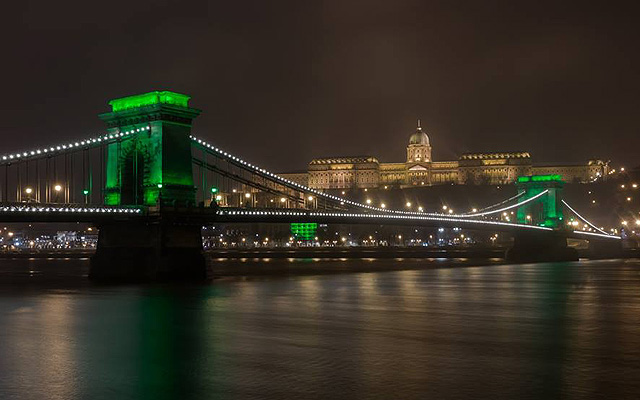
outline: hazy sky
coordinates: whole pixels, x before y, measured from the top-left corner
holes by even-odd
[[[312,157],[339,155],[373,155],[386,162],[405,159],[405,146],[419,116],[432,141],[434,160],[452,159],[463,152],[529,150],[537,162],[579,162],[594,157],[612,159],[615,165],[640,165],[639,105],[640,83],[638,12],[622,4],[585,2],[501,1],[310,1],[226,1],[10,2],[3,10],[0,115],[1,153],[78,138],[104,131],[97,114],[107,111],[108,99],[153,90],[172,90],[192,95],[191,105],[204,111],[194,124],[194,134],[210,139],[216,145],[275,171],[304,170]]]

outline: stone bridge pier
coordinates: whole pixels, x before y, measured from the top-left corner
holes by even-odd
[[[569,261],[578,261],[578,253],[576,249],[567,246],[567,238],[559,233],[558,234],[547,232],[520,232],[514,234],[514,242],[513,247],[508,250],[505,255],[505,259],[509,262],[519,263],[540,262]]]

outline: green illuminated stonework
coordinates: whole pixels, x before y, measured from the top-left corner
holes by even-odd
[[[550,182],[554,181],[559,182],[563,181],[561,175],[555,174],[550,174],[548,175],[543,175],[521,176],[516,179],[518,183],[535,182]]]
[[[562,222],[563,218],[561,197],[564,184],[561,175],[535,175],[531,176],[522,176],[517,178],[516,185],[518,189],[518,193],[525,193],[519,200],[521,202],[531,198],[547,190],[549,192],[537,199],[518,208],[517,213],[517,219],[518,223],[527,224],[531,224],[553,228],[558,228],[563,226]]]
[[[296,239],[301,240],[313,240],[316,235],[318,224],[316,223],[291,223],[290,229],[292,234]]]
[[[106,145],[106,181],[104,199],[106,205],[139,205],[154,206],[165,205],[186,206],[195,204],[195,187],[193,181],[190,134],[192,121],[201,111],[188,107],[189,96],[166,91],[157,91],[109,101],[113,111],[99,116],[107,125],[109,134],[140,128],[151,128],[123,138],[117,142]]]
[[[112,112],[116,112],[148,106],[158,104],[164,104],[178,106],[176,107],[188,108],[188,102],[191,96],[168,91],[155,91],[151,92],[112,100],[107,103],[112,106]]]

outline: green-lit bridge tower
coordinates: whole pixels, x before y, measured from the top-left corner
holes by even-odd
[[[521,202],[531,198],[547,190],[547,193],[543,195],[538,199],[519,207],[517,211],[517,222],[524,224],[534,224],[556,229],[563,226],[563,211],[561,199],[564,182],[560,175],[535,175],[531,176],[519,176],[516,183],[519,194],[525,193],[519,200]]]
[[[128,131],[137,132],[109,145],[106,152],[106,179],[104,201],[106,205],[140,205],[153,206],[166,205],[187,206],[195,204],[195,191],[192,171],[190,134],[192,121],[201,111],[188,106],[189,96],[168,91],[156,91],[148,93],[110,100],[111,112],[99,115],[106,124],[110,135],[116,135]]]
[[[560,175],[535,175],[519,177],[516,182],[518,193],[523,193],[518,202],[524,201],[547,191],[538,198],[518,208],[517,213],[517,222],[524,224],[532,224],[552,228],[554,232],[535,230],[521,230],[514,234],[514,243],[512,248],[507,251],[506,255],[507,261],[520,262],[561,261],[572,261],[578,259],[577,251],[573,248],[568,247],[566,238],[562,233],[563,222],[562,191],[564,184]]]
[[[190,133],[192,121],[201,111],[188,106],[189,96],[168,91],[156,91],[109,101],[112,111],[99,116],[107,125],[109,134],[121,140],[106,146],[106,178],[104,201],[106,205],[127,205],[148,206],[149,216],[142,220],[115,220],[99,225],[99,238],[96,252],[91,261],[90,277],[95,280],[143,281],[164,280],[201,280],[207,278],[206,265],[202,254],[201,223],[180,217],[180,213],[187,212],[195,203],[195,189],[193,180]]]

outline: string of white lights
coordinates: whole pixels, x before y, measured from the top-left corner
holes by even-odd
[[[491,208],[497,207],[523,196],[526,192],[521,192],[507,199],[495,204],[479,209],[477,212],[482,212],[486,210],[493,209]]]
[[[453,217],[469,217],[484,216],[498,213],[510,210],[511,209],[519,207],[528,203],[538,198],[547,193],[548,193],[548,189],[528,199],[510,206],[499,209],[486,212],[479,213],[475,213],[459,215],[450,215]]]
[[[276,216],[315,217],[355,218],[368,219],[376,218],[385,219],[444,222],[464,223],[480,225],[515,227],[526,229],[549,231],[553,230],[552,228],[533,225],[529,225],[496,221],[469,219],[463,219],[447,217],[438,217],[423,215],[408,215],[386,214],[356,213],[320,212],[298,211],[257,211],[235,210],[220,210],[216,212],[220,215],[255,216]]]
[[[111,134],[106,134],[81,140],[59,145],[34,149],[27,151],[10,154],[5,154],[0,157],[0,165],[7,164],[19,160],[28,160],[41,157],[55,155],[85,147],[94,147],[103,144],[108,144],[121,138],[124,137],[141,132],[150,130],[150,126],[144,126],[132,129]]]
[[[599,232],[606,235],[610,235],[608,233],[601,229],[597,227],[581,215],[574,209],[564,200],[562,200],[562,203],[567,207],[580,219],[588,225]]]
[[[0,207],[0,213],[77,213],[116,213],[135,214],[139,214],[143,211],[139,208],[104,207],[79,207],[57,206],[34,206],[31,205],[27,206],[4,206]]]
[[[229,160],[239,164],[246,168],[248,168],[259,174],[280,182],[281,183],[305,192],[315,194],[316,196],[340,202],[342,204],[347,204],[365,209],[383,212],[398,212],[391,210],[387,210],[383,208],[374,207],[369,205],[360,203],[333,195],[316,190],[284,178],[283,178],[276,174],[245,161],[212,145],[191,135],[192,140],[202,146],[220,155]]]
[[[591,232],[581,231],[573,231],[573,233],[584,235],[587,235],[600,237],[610,239],[616,239],[620,240],[623,239],[619,236],[608,234],[603,234]]]

